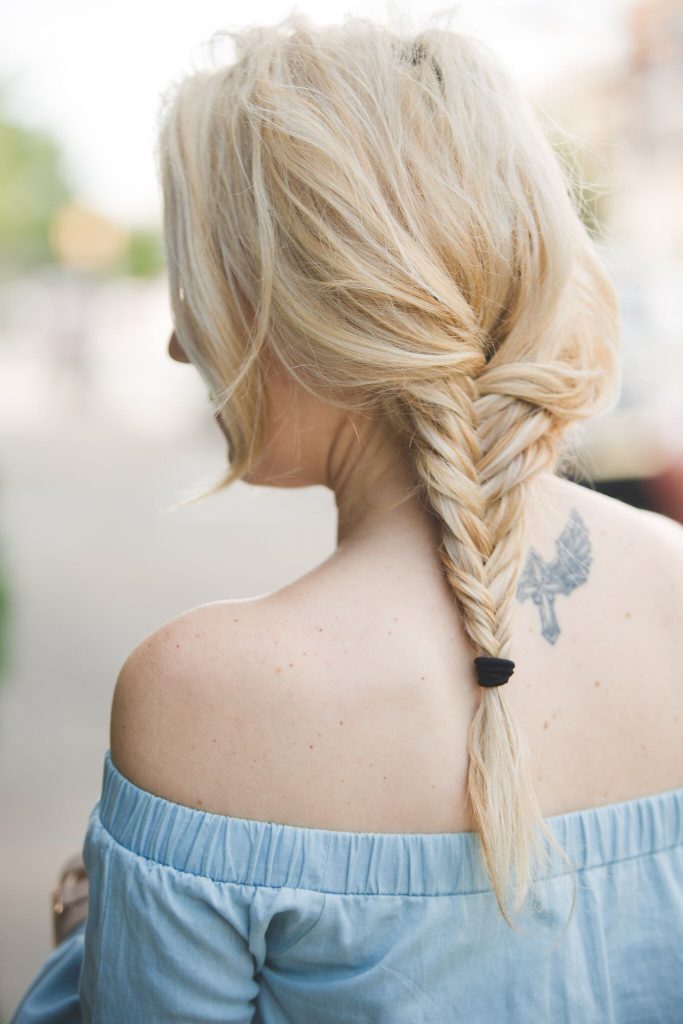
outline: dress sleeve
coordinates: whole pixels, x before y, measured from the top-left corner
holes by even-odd
[[[99,804],[91,813],[82,851],[89,878],[89,900],[79,992],[83,1024],[132,1024],[155,1021],[200,1024],[217,1021],[244,1024],[253,1020],[259,985],[255,978],[255,961],[249,946],[249,910],[254,887],[221,881],[147,857],[126,847],[111,835],[98,816]],[[163,846],[163,836],[156,835],[156,847]]]

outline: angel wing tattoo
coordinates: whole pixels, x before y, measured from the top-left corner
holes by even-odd
[[[587,580],[592,559],[590,542],[585,522],[576,509],[572,508],[568,522],[555,543],[557,555],[552,562],[546,563],[535,549],[531,548],[517,587],[516,596],[520,603],[530,597],[539,608],[543,637],[554,645],[560,633],[554,605],[557,594],[568,594]]]

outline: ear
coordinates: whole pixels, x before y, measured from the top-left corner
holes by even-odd
[[[191,361],[186,354],[180,345],[175,331],[173,331],[170,337],[168,347],[168,353],[171,358],[179,362],[190,363]]]

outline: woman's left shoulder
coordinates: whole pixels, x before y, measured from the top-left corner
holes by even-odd
[[[267,712],[268,702],[265,691],[271,672],[269,653],[282,626],[267,595],[256,598],[217,601],[191,608],[159,626],[141,640],[127,656],[117,676],[113,694],[110,723],[110,746],[112,761],[125,776],[140,787],[172,801],[202,808],[212,801],[204,780],[216,774],[231,749],[237,750],[263,723],[254,720]],[[242,757],[235,759],[234,779],[237,775]]]

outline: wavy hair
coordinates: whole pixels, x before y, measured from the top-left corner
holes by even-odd
[[[615,290],[577,207],[575,189],[533,107],[489,48],[473,34],[434,25],[410,31],[348,16],[341,24],[318,26],[298,12],[273,25],[219,31],[236,47],[232,62],[192,73],[171,85],[162,99],[157,144],[170,298],[177,338],[205,381],[228,438],[230,468],[203,498],[244,477],[263,448],[266,419],[263,351],[266,347],[306,390],[343,408],[384,418],[413,460],[417,491],[441,527],[440,558],[475,656],[511,657],[513,600],[522,563],[527,495],[532,478],[571,457],[571,424],[613,409],[619,388],[619,316]],[[468,734],[468,801],[500,914],[516,930],[505,900],[513,884],[513,912],[521,909],[549,854],[543,836],[574,866],[540,812],[527,745],[501,687],[483,688]]]

